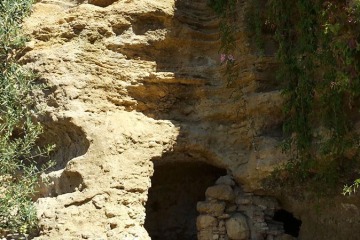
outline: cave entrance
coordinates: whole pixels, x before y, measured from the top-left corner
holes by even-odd
[[[285,233],[290,235],[294,237],[298,237],[302,221],[294,217],[293,214],[283,209],[279,209],[281,210],[277,210],[274,215],[273,220],[284,223],[283,224],[284,230]]]
[[[196,218],[198,215],[196,208],[197,201],[203,201],[205,197],[204,193],[208,187],[213,185],[216,180],[221,176],[226,175],[226,170],[217,168],[207,164],[199,162],[174,162],[158,165],[154,164],[154,174],[151,180],[152,186],[149,190],[148,200],[146,206],[146,214],[145,227],[149,234],[152,240],[197,240]]]

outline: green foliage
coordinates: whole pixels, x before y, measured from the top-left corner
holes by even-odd
[[[296,0],[291,2],[284,0],[255,0],[250,2],[249,15],[247,16],[250,35],[255,37],[256,46],[261,48],[264,44],[265,36],[271,32],[278,45],[276,56],[279,64],[277,76],[283,87],[283,94],[286,101],[284,108],[284,119],[283,130],[285,138],[283,149],[291,154],[292,158],[281,171],[276,171],[276,181],[297,184],[305,184],[309,182],[324,184],[338,184],[340,180],[347,179],[346,172],[355,170],[359,157],[359,137],[354,130],[354,124],[360,120],[359,110],[360,92],[360,0],[346,1]],[[233,11],[228,11],[236,8],[230,1],[222,0],[212,0],[211,4],[216,13],[227,23],[232,22]],[[222,39],[221,49],[236,50],[234,35],[236,27],[232,26],[225,28],[221,27]],[[352,190],[359,185],[355,183],[350,186]],[[281,181],[290,176],[293,180]]]
[[[250,36],[251,40],[251,42],[254,42],[256,47],[259,52],[259,55],[262,56],[264,55],[264,35],[268,32],[273,32],[273,27],[270,23],[268,19],[266,19],[265,11],[263,10],[263,6],[266,2],[266,0],[253,0],[247,13],[246,19],[247,19],[246,23],[248,32],[250,32],[252,36]]]
[[[287,166],[286,170],[291,172],[294,176],[301,174],[300,180],[320,182],[324,184],[335,184],[343,175],[339,173],[347,166],[349,161],[355,161],[358,157],[358,145],[359,139],[353,128],[355,121],[359,120],[359,111],[356,107],[360,93],[359,84],[359,72],[357,68],[360,62],[360,54],[358,45],[359,35],[359,3],[349,7],[346,2],[328,1],[298,0],[291,5],[285,0],[270,0],[268,17],[276,27],[275,38],[279,45],[277,55],[280,65],[278,72],[278,79],[283,82],[285,87],[283,94],[287,100],[284,110],[285,116],[284,129],[287,139],[284,144],[286,150],[296,152],[293,161],[298,163]],[[347,153],[352,150],[351,156]]]
[[[36,147],[36,140],[41,132],[41,126],[34,121],[34,115],[36,111],[35,104],[35,100],[31,93],[37,89],[33,83],[35,77],[33,73],[17,64],[16,50],[22,47],[25,41],[24,37],[21,33],[21,24],[24,18],[29,14],[32,0],[2,0],[0,3],[0,236],[4,234],[16,232],[25,233],[36,227],[36,216],[32,201],[39,175],[43,171],[37,167],[36,158],[41,155],[47,154],[49,149],[40,149]]]
[[[345,195],[350,194],[348,195],[355,193],[360,186],[360,179],[356,179],[353,184],[349,185],[351,186],[345,185],[345,186],[343,190],[343,195]]]
[[[230,12],[234,11],[236,3],[236,1],[234,0],[209,0],[209,6],[220,16],[225,18],[225,17],[229,16],[229,10]]]

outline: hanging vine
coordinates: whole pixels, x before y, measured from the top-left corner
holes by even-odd
[[[313,180],[323,184],[337,184],[341,178],[347,180],[347,171],[354,168],[358,162],[359,137],[354,126],[360,119],[359,109],[360,91],[360,1],[342,1],[298,0],[290,2],[285,0],[267,0],[263,6],[259,0],[251,1],[249,28],[255,38],[256,46],[263,47],[264,30],[270,26],[274,33],[273,37],[278,45],[276,56],[279,66],[277,70],[277,79],[283,83],[283,95],[286,101],[284,108],[284,120],[283,129],[285,140],[282,145],[284,150],[292,154],[292,160],[281,170],[275,172],[276,176],[281,178],[285,177],[287,181],[280,181],[294,184],[305,183]],[[234,3],[226,0],[212,0],[211,4],[220,16],[228,19],[227,10]],[[235,51],[236,47],[226,41],[221,41]],[[226,35],[232,35],[223,30]]]

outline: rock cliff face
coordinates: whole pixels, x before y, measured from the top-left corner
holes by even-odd
[[[34,6],[33,13],[26,21],[24,26],[31,39],[21,57],[22,62],[40,75],[39,81],[49,86],[38,96],[43,105],[46,114],[39,119],[46,127],[39,144],[53,143],[57,145],[53,158],[57,162],[56,169],[45,176],[50,179],[51,185],[43,188],[37,202],[40,225],[40,234],[36,239],[150,239],[144,224],[155,231],[153,239],[166,239],[155,236],[157,231],[163,231],[145,220],[145,211],[154,222],[159,220],[152,214],[165,200],[148,199],[149,188],[153,193],[177,191],[193,197],[168,203],[174,214],[186,217],[186,212],[173,206],[189,206],[205,199],[205,189],[214,184],[217,178],[228,173],[245,192],[261,190],[260,180],[270,173],[274,166],[286,160],[278,146],[281,135],[281,110],[282,100],[274,76],[274,57],[259,58],[254,53],[245,30],[245,18],[248,1],[242,0],[238,1],[239,14],[237,40],[238,51],[234,54],[240,77],[229,86],[223,74],[225,66],[220,64],[219,53],[219,20],[207,5],[207,0],[40,0]],[[150,188],[154,169],[164,173],[177,174],[182,184],[162,185],[161,181],[174,181],[171,177],[158,177],[160,185]],[[241,225],[245,218],[234,211],[235,217],[225,223],[230,226]],[[190,239],[195,239],[191,227],[186,227],[178,236],[186,232]],[[174,195],[159,194],[165,198],[173,199]],[[186,168],[188,172],[174,171],[179,168]],[[179,176],[194,173],[184,180]],[[144,210],[147,201],[152,210]],[[165,218],[167,214],[159,214],[159,218]],[[245,231],[245,239],[252,235]],[[290,209],[296,209],[294,205],[288,204]],[[190,221],[196,221],[196,213]]]

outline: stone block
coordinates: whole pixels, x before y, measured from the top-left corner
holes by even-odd
[[[205,193],[206,197],[208,197],[221,200],[229,201],[233,201],[235,197],[235,195],[232,188],[228,185],[223,184],[219,184],[219,185],[212,186],[207,189]]]
[[[235,182],[231,176],[227,175],[223,176],[221,176],[216,182],[217,185],[222,184],[228,185],[231,186],[235,186]]]
[[[197,223],[196,221],[197,229],[200,230],[207,229],[211,229],[213,227],[217,225],[217,219],[209,215],[201,215],[197,217]]]
[[[239,197],[236,197],[236,204],[241,205],[248,205],[252,203],[252,199],[248,197],[241,196],[237,196]]]
[[[197,211],[201,213],[209,214],[213,216],[219,216],[223,214],[226,206],[225,202],[198,202],[197,205]]]
[[[267,197],[254,197],[253,199],[253,203],[258,206],[263,208],[264,210],[265,208],[272,209],[277,209],[279,208],[279,204],[275,198]]]
[[[235,212],[237,209],[237,205],[236,204],[232,204],[227,206],[225,211],[228,213]]]
[[[223,214],[217,218],[221,219],[227,219],[231,217],[231,215],[226,213],[224,214]]]
[[[239,213],[235,214],[231,217],[231,218],[226,221],[226,228],[229,239],[234,240],[248,240],[249,238],[249,229],[246,218],[245,216]]]
[[[199,231],[197,235],[197,239],[200,240],[213,240],[213,235],[211,230],[201,230],[203,231]]]

